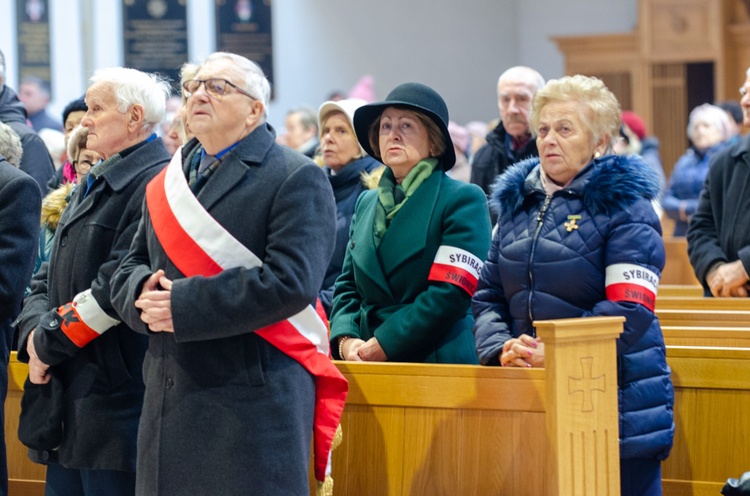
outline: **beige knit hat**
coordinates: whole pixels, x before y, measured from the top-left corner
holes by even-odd
[[[360,107],[368,103],[366,100],[357,98],[352,98],[336,101],[328,101],[323,103],[320,107],[318,113],[318,128],[321,135],[318,137],[322,138],[323,123],[332,112],[341,112],[345,114],[347,118],[352,131],[356,136],[353,120],[354,112]],[[362,156],[368,155],[367,154],[360,144],[360,149]]]

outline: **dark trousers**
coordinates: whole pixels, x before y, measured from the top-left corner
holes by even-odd
[[[621,496],[662,496],[661,471],[661,461],[651,458],[649,459],[634,459],[620,460]]]
[[[102,470],[68,469],[56,463],[50,463],[47,468],[45,496],[133,496],[135,492],[135,472],[131,472],[108,470]]]

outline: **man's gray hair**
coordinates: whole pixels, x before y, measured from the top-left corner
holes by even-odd
[[[11,164],[16,167],[19,167],[23,152],[21,142],[19,137],[11,127],[4,123],[0,122],[0,154]]]
[[[299,116],[300,122],[304,129],[309,130],[309,128],[318,129],[318,119],[317,112],[311,107],[303,105],[303,106],[294,107],[287,112],[287,116],[296,114]]]
[[[202,65],[210,62],[224,59],[228,59],[235,63],[245,74],[245,82],[242,89],[263,104],[264,108],[262,123],[267,119],[270,99],[270,84],[263,71],[259,65],[243,56],[228,52],[216,52],[209,55],[205,60]]]
[[[526,66],[515,66],[508,69],[504,72],[501,75],[498,79],[498,85],[503,81],[510,80],[523,83],[533,87],[535,92],[542,88],[545,84],[545,80],[538,71]]]
[[[164,119],[166,112],[166,101],[171,92],[169,84],[163,79],[158,76],[129,68],[117,67],[98,69],[90,79],[91,84],[102,83],[108,85],[111,89],[119,111],[124,113],[133,105],[138,104],[144,108],[145,128],[152,130]]]

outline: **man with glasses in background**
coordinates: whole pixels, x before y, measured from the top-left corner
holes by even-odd
[[[258,494],[309,495],[308,474],[311,436],[315,447],[315,477],[324,480],[331,442],[343,408],[348,384],[329,360],[327,332],[321,306],[314,303],[334,247],[335,207],[330,184],[322,170],[304,155],[275,143],[275,131],[265,121],[271,88],[261,69],[247,58],[221,52],[210,55],[183,87],[187,98],[186,123],[197,139],[189,142],[147,189],[144,217],[129,253],[113,277],[113,300],[123,319],[137,331],[151,336],[144,365],[146,389],[138,439],[137,494],[151,495],[219,494],[223,495]]]

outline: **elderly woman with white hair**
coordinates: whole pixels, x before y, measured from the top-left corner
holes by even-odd
[[[19,340],[19,358],[29,362],[29,383],[24,395],[30,394],[33,387],[42,388],[52,380],[62,382],[62,440],[33,446],[44,462],[56,458],[59,463],[48,463],[46,479],[46,494],[80,496],[100,494],[133,496],[135,489],[136,439],[144,392],[142,365],[149,339],[121,322],[110,300],[110,278],[131,244],[141,217],[146,185],[168,162],[170,157],[161,139],[154,134],[154,129],[164,117],[169,85],[155,76],[132,69],[110,68],[95,71],[85,97],[88,109],[80,124],[87,129],[86,148],[99,154],[103,160],[92,167],[70,201],[58,224],[50,260],[43,264],[31,282],[32,293],[25,299],[23,314],[18,318]]]
[[[697,207],[699,197],[708,171],[711,158],[718,152],[729,146],[732,135],[732,125],[728,116],[724,110],[717,106],[709,104],[703,104],[694,108],[690,114],[686,133],[692,145],[677,161],[670,177],[662,203],[662,207],[666,215],[675,221],[673,236],[681,237],[686,235],[690,219]]]
[[[574,76],[548,82],[534,97],[531,118],[540,157],[517,163],[498,179],[491,201],[500,218],[472,303],[476,346],[481,364],[511,367],[545,367],[544,343],[536,338],[533,322],[539,320],[601,316],[625,316],[624,331],[617,342],[620,430],[621,495],[661,495],[660,462],[669,454],[674,433],[673,412],[673,392],[662,333],[654,309],[656,287],[666,258],[659,221],[650,203],[660,190],[657,176],[639,157],[611,155],[611,144],[619,132],[620,114],[617,98],[597,78]]]
[[[320,156],[334,193],[337,213],[336,226],[336,241],[333,255],[328,267],[319,296],[325,311],[329,317],[333,300],[334,284],[337,278],[341,273],[349,237],[349,230],[357,199],[362,192],[371,188],[378,178],[377,171],[382,172],[383,164],[368,155],[360,145],[354,130],[353,117],[356,109],[367,103],[364,99],[345,99],[338,101],[328,101],[322,104],[318,112],[320,136]]]

